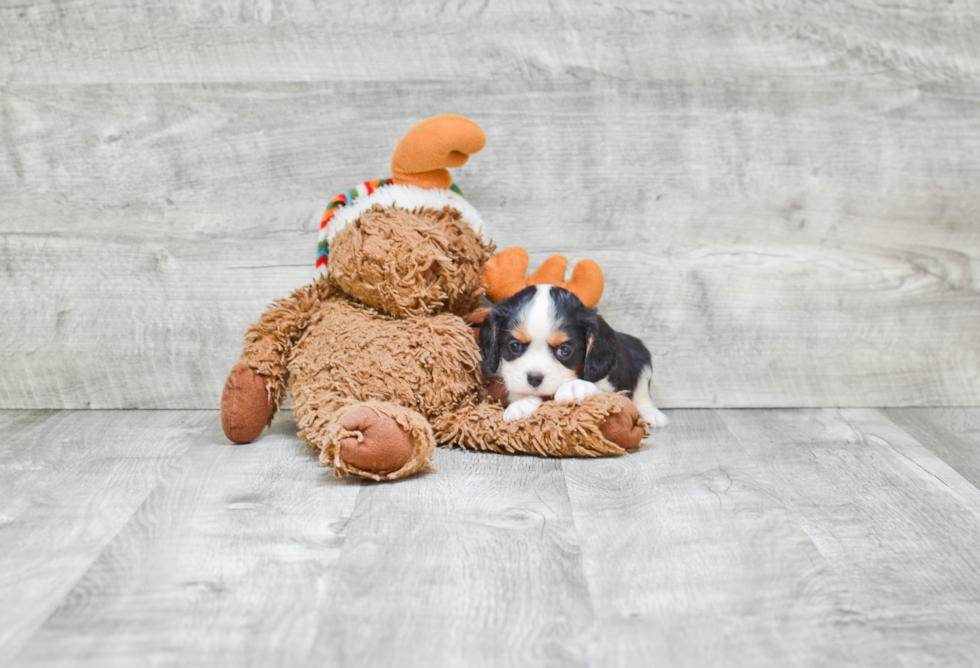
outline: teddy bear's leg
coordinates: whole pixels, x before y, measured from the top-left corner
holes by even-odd
[[[351,401],[328,416],[298,415],[298,422],[306,439],[320,451],[320,463],[333,467],[337,476],[348,474],[378,480],[395,480],[427,468],[432,459],[435,446],[433,431],[427,420],[417,412],[393,403],[372,401],[363,402]]]
[[[488,450],[509,453],[523,453],[544,456],[583,456],[590,457],[619,455],[639,447],[647,433],[647,426],[633,402],[621,395],[599,393],[580,402],[563,403],[552,401],[544,402],[531,416],[512,422],[503,422],[503,406],[494,402],[475,403],[433,419],[433,425],[439,443],[454,444],[466,449]]]

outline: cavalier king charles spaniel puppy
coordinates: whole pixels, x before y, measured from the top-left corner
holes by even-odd
[[[529,286],[496,304],[480,329],[480,344],[485,372],[489,375],[499,372],[506,386],[509,403],[504,413],[504,421],[515,421],[530,416],[546,397],[562,402],[583,400],[597,393],[626,391],[650,426],[657,429],[667,425],[667,417],[652,404],[649,392],[652,370],[650,353],[639,339],[613,330],[592,308],[586,307],[577,295],[557,285],[538,284]]]

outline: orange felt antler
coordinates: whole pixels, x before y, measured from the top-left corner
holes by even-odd
[[[391,165],[394,182],[401,185],[411,185],[426,189],[449,189],[453,181],[447,167],[459,167],[466,163],[470,155],[479,151],[485,146],[486,136],[481,127],[468,118],[453,114],[443,114],[426,119],[415,126],[403,137],[394,150]]]
[[[525,276],[529,263],[529,256],[525,249],[518,247],[512,247],[492,256],[485,266],[481,279],[486,291],[487,298],[492,302],[496,303],[513,295],[530,285],[549,284],[564,288],[576,295],[587,307],[594,307],[600,300],[604,286],[604,277],[598,265],[593,260],[583,260],[576,264],[573,270],[571,279],[565,283],[564,278],[567,262],[566,257],[559,255],[551,256],[530,276]]]

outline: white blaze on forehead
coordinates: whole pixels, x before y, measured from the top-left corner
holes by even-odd
[[[551,295],[552,285],[538,285],[534,296],[526,303],[515,322],[530,339],[523,354],[513,361],[502,361],[501,374],[509,392],[526,395],[553,396],[559,387],[565,383],[576,378],[575,372],[561,364],[554,355],[547,340],[558,326],[554,302]],[[530,386],[527,381],[527,373],[541,373],[544,378],[541,384],[536,388]]]
[[[538,285],[535,296],[528,302],[523,311],[521,319],[524,330],[531,339],[527,352],[538,350],[548,349],[547,340],[556,327],[554,304],[550,296],[552,285]]]

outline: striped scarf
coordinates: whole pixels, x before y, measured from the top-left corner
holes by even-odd
[[[367,181],[351,189],[337,195],[331,199],[321,220],[318,236],[315,267],[317,275],[325,275],[329,267],[329,255],[328,226],[335,214],[340,208],[350,205],[360,198],[370,196],[378,189],[391,185],[394,181],[390,178]],[[454,182],[449,189],[462,196],[462,192]]]

